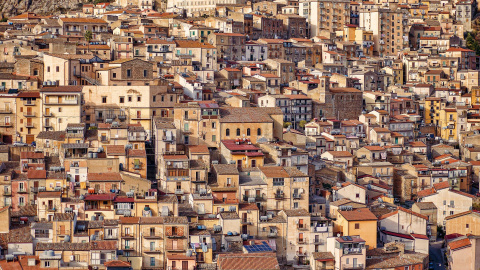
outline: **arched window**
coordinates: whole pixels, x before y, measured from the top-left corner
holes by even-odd
[[[230,129],[227,128],[226,131],[226,136],[230,136]]]
[[[247,134],[245,135],[250,136],[251,135],[251,131],[250,128],[247,128]]]
[[[260,128],[258,128],[257,131],[257,136],[261,136],[261,132],[262,133]]]
[[[237,128],[236,133],[237,136],[240,136],[240,128]]]

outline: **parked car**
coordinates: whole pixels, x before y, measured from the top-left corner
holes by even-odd
[[[15,142],[14,141],[13,146],[27,146],[29,145],[23,142],[17,142],[19,141]]]

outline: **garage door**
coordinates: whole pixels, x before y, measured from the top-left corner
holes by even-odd
[[[12,144],[12,135],[3,135],[3,142],[7,144]]]
[[[35,136],[36,135],[26,135],[26,142],[27,144],[31,144],[35,139],[34,140]]]

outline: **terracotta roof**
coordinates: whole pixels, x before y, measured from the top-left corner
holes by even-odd
[[[209,153],[208,146],[206,145],[189,145],[188,147],[189,153]]]
[[[275,253],[258,253],[252,254],[232,253],[227,254],[219,254],[218,256],[217,263],[219,270],[273,270],[280,269]]]
[[[46,170],[41,170],[29,169],[27,173],[27,178],[30,179],[47,179]]]
[[[143,149],[129,149],[128,152],[128,156],[131,157],[146,157],[146,151]]]
[[[93,18],[60,18],[61,21],[68,23],[83,23],[102,24],[108,24],[105,20],[101,19]]]
[[[350,211],[338,211],[338,213],[344,217],[347,221],[362,221],[373,220],[377,220],[377,217],[367,208],[360,208]]]
[[[449,188],[450,186],[448,181],[442,181],[444,182],[437,183],[433,185],[433,188],[437,191],[442,189]]]
[[[44,153],[42,152],[21,152],[20,158],[23,159],[43,159],[44,157]]]
[[[337,158],[342,157],[353,157],[351,153],[347,151],[328,151],[325,153],[330,153],[332,156]]]
[[[420,198],[426,197],[437,193],[435,191],[433,188],[427,188],[429,189],[425,189],[417,192],[417,197]]]
[[[80,93],[81,92],[83,87],[81,86],[58,86],[56,87],[44,87],[39,91],[44,92],[76,92]]]
[[[408,209],[406,209],[402,207],[397,207],[397,210],[381,216],[377,219],[381,220],[391,216],[395,215],[400,211],[402,211],[408,213],[412,215],[414,215],[423,219],[428,220],[428,217],[418,213],[412,211]]]
[[[320,261],[334,261],[335,258],[331,252],[313,252],[312,255],[315,260]]]
[[[131,264],[128,262],[118,260],[116,261],[112,261],[106,262],[103,264],[107,267],[130,267]]]
[[[117,248],[117,241],[94,241],[96,242],[91,242],[91,250],[116,250]]]
[[[123,145],[106,145],[106,154],[109,155],[125,155],[125,146]]]
[[[465,237],[464,239],[462,236],[462,238],[458,240],[454,240],[448,243],[450,250],[457,250],[455,249],[465,248],[471,246],[471,242],[470,242],[469,238]]]
[[[289,174],[285,171],[283,167],[279,166],[265,166],[261,167],[258,167],[267,178],[288,178],[289,176]]]
[[[239,173],[239,172],[235,164],[214,164],[213,167],[217,175],[238,175]]]

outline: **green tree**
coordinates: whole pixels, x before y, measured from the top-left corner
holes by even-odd
[[[299,127],[304,128],[307,123],[307,121],[303,120],[302,119],[299,123]]]
[[[90,42],[93,38],[93,33],[89,30],[87,30],[86,32],[85,30],[84,37],[87,43],[87,49],[89,53],[89,48]]]
[[[283,127],[286,128],[287,128],[293,124],[290,122],[284,122]]]

